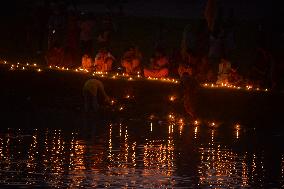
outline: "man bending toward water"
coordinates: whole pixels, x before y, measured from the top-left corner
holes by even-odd
[[[110,101],[110,99],[106,93],[102,82],[96,79],[93,78],[86,81],[83,87],[84,106],[86,112],[88,112],[92,111],[97,112],[99,109],[99,105],[98,96],[101,94],[104,100],[104,101],[109,103]]]

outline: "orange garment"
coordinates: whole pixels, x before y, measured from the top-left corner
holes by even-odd
[[[64,55],[64,53],[63,49],[58,47],[54,47],[54,48],[49,49],[46,55],[46,60],[48,65],[51,66],[61,66],[62,64],[63,59]]]
[[[92,64],[92,60],[88,55],[84,55],[82,58],[82,68],[85,69],[90,70],[91,69],[93,65]]]
[[[144,76],[147,77],[161,78],[169,76],[168,75],[168,68],[156,69],[149,69],[145,68],[144,71]]]
[[[138,49],[134,48],[132,48],[130,49],[124,53],[124,54],[121,61],[121,65],[125,68],[125,72],[128,74],[133,74],[138,72],[139,70],[140,72],[140,63],[142,55],[141,54]]]
[[[96,71],[100,71],[104,72],[111,71],[113,60],[114,62],[114,57],[108,52],[99,52],[95,58],[95,63]]]

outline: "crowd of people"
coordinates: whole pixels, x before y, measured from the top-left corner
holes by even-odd
[[[201,20],[197,27],[187,26],[182,33],[181,42],[181,46],[173,52],[166,52],[167,50],[163,45],[159,44],[155,47],[151,57],[147,60],[140,48],[134,44],[126,48],[120,56],[114,56],[111,48],[112,38],[112,34],[117,30],[110,15],[107,15],[98,21],[91,13],[79,14],[73,11],[69,11],[63,16],[59,8],[53,10],[48,23],[48,48],[45,56],[47,64],[52,66],[69,67],[81,67],[90,71],[111,72],[122,71],[129,75],[138,74],[147,77],[153,77],[158,78],[171,76],[172,77],[181,77],[186,73],[193,77],[199,82],[214,82],[218,84],[228,83],[237,85],[248,84],[260,87],[273,87],[273,58],[266,47],[261,44],[257,47],[254,61],[250,69],[246,75],[242,75],[239,71],[239,66],[234,63],[232,57],[232,53],[235,48],[235,30],[233,14],[229,14],[228,18],[215,23],[213,27],[205,20]],[[95,26],[97,32],[94,30]]]

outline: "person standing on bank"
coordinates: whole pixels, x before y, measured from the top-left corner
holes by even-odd
[[[83,88],[84,106],[85,112],[98,112],[98,111],[100,108],[99,96],[102,96],[104,102],[109,103],[111,102],[109,97],[105,92],[103,83],[101,81],[94,78],[89,78],[84,84]]]

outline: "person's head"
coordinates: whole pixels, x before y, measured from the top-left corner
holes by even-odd
[[[134,52],[135,50],[135,46],[133,45],[131,45],[127,47],[126,50],[128,52]]]
[[[156,58],[160,58],[161,57],[166,56],[166,53],[164,48],[160,47],[156,48],[155,51],[154,55]]]
[[[107,54],[108,51],[107,48],[103,47],[101,48],[100,48],[98,53],[101,54]]]

